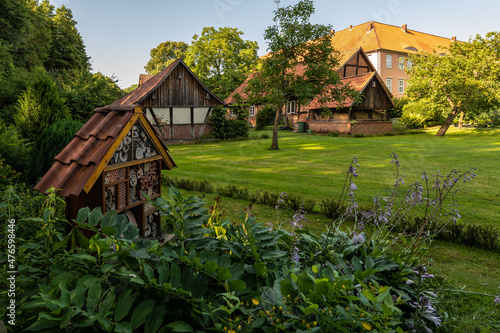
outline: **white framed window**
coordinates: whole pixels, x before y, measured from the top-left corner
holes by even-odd
[[[392,67],[392,56],[391,54],[387,54],[386,57],[386,68],[391,69]]]
[[[410,69],[412,68],[412,61],[409,59],[407,59],[407,68]]]
[[[391,92],[392,94],[392,78],[386,78],[386,85],[390,93]]]
[[[404,79],[399,79],[398,82],[398,91],[400,94],[404,94],[405,92],[405,83]]]
[[[251,117],[255,116],[255,106],[253,105],[251,106],[249,106],[249,116],[253,116]]]
[[[399,57],[398,62],[399,70],[404,70],[405,68],[404,64],[405,60],[404,57],[400,56]]]
[[[289,114],[295,114],[296,112],[296,101],[289,101],[291,102],[287,102],[286,107],[286,113]]]

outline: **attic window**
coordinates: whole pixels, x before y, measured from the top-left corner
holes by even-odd
[[[418,51],[415,47],[411,46],[405,47],[406,51],[407,50],[418,52]]]

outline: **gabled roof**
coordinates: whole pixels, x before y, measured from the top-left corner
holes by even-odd
[[[214,99],[218,101],[222,104],[224,102],[202,83],[199,79],[184,62],[181,58],[179,58],[159,73],[146,81],[141,85],[137,88],[125,96],[112,103],[111,105],[135,104],[139,104],[149,95],[153,93],[155,89],[159,87],[172,72],[177,66],[184,66],[193,76],[196,80]]]
[[[353,89],[360,93],[361,93],[366,89],[370,82],[375,78],[383,89],[391,101],[392,103],[392,94],[390,93],[380,77],[377,72],[371,72],[369,73],[363,74],[342,79],[341,82],[345,85],[349,85]],[[309,110],[316,109],[320,109],[324,107],[329,108],[348,108],[354,106],[355,101],[352,97],[348,97],[343,101],[332,100],[322,105],[319,101],[319,95],[311,101],[311,103],[305,108]]]
[[[416,53],[422,51],[431,52],[435,51],[439,52],[439,47],[448,47],[455,39],[441,37],[408,29],[407,25],[399,26],[395,26],[372,21],[366,23],[351,27],[347,29],[336,31],[332,39],[333,46],[337,50],[346,50],[359,47],[362,47],[364,51],[369,53],[378,50],[388,50],[405,53]]]
[[[338,59],[338,65],[333,69],[337,72],[341,70],[354,56],[360,52],[364,55],[363,49],[359,47],[339,52]],[[248,95],[246,92],[249,80],[253,78],[255,74],[251,74],[241,85],[226,98],[224,102],[227,104],[231,104],[236,102],[236,96],[238,95],[244,100],[248,99]],[[305,73],[305,67],[303,64],[299,64],[293,69],[295,73],[299,75]],[[375,69],[368,58],[369,57],[364,56],[365,59],[370,66],[371,70],[375,71]]]
[[[153,134],[153,129],[144,115],[141,107],[137,105],[113,105],[96,109],[94,114],[75,135],[71,142],[55,157],[55,163],[33,189],[45,193],[52,186],[63,191],[57,192],[64,196],[73,195],[77,196],[83,191],[88,192],[104,169],[113,155],[122,139],[126,136],[134,124],[138,122],[150,133],[150,138],[162,157],[166,167],[170,169],[176,166],[174,162],[169,155],[167,147]]]

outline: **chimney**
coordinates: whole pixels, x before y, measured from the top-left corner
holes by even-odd
[[[451,37],[451,40],[454,42],[456,42],[456,36],[452,36],[454,37]]]
[[[406,33],[408,32],[407,28],[407,24],[403,24],[402,26],[402,30]]]
[[[368,23],[367,22],[367,26],[366,31],[369,32],[373,29],[373,21],[372,21]]]
[[[332,30],[331,31],[332,35],[335,35],[335,29],[334,29]]]
[[[349,30],[352,30],[353,26],[351,24],[349,27]]]

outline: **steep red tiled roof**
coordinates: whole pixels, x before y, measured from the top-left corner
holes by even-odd
[[[345,85],[349,85],[350,87],[358,92],[362,92],[374,76],[376,76],[376,72],[369,73],[342,79],[341,82]],[[343,101],[339,101],[335,100],[322,104],[319,101],[319,95],[305,108],[308,109],[319,109],[323,107],[332,108],[344,108],[353,106],[354,101],[350,96]]]
[[[236,96],[238,95],[244,100],[248,99],[248,95],[246,92],[249,80],[253,78],[255,74],[251,74],[241,85],[226,98],[224,102],[227,104],[231,104],[236,102]],[[358,48],[354,48],[346,51],[339,52],[338,59],[338,65],[333,70],[338,70],[348,62],[358,51],[363,52]],[[305,67],[303,64],[299,64],[294,68],[294,72],[299,75],[303,74],[305,71]]]
[[[88,183],[91,178],[98,169],[109,162],[102,160],[122,131],[133,118],[137,119],[138,115],[133,111],[139,105],[120,105],[118,106],[109,106],[96,109],[94,114],[75,135],[71,142],[55,157],[55,161],[53,165],[34,188],[34,189],[44,193],[53,186],[54,188],[63,190],[58,193],[64,196],[74,195],[78,196]],[[168,150],[160,140],[163,150]],[[173,163],[172,159],[169,162]]]

